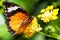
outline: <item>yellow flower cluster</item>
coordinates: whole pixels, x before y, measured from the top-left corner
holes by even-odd
[[[42,13],[38,15],[38,18],[42,18],[40,19],[44,21],[42,22],[50,22],[50,20],[54,20],[58,18],[57,16],[59,9],[57,8],[58,9],[53,9],[53,5],[50,6],[49,5],[46,9],[42,9],[40,12]]]
[[[42,30],[42,29],[38,23],[36,17],[34,17],[34,19],[32,21],[27,27],[24,32],[25,33],[25,37],[28,38],[34,35],[35,32]]]

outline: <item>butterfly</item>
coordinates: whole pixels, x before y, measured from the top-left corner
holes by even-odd
[[[9,2],[5,2],[3,3],[5,6],[5,12],[4,13],[6,17],[6,23],[8,27],[8,30],[15,35],[17,35],[23,33],[23,32],[29,23],[32,21],[33,17],[34,16],[29,16],[25,10],[21,7],[20,7],[17,5],[13,3]]]

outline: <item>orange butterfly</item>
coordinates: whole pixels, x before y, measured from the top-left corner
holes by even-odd
[[[5,6],[5,13],[6,19],[6,23],[8,27],[8,30],[12,33],[14,34],[12,35],[18,35],[22,33],[23,33],[27,26],[33,19],[34,17],[33,16],[29,16],[26,11],[17,5],[13,3],[9,2],[5,2],[3,3]]]

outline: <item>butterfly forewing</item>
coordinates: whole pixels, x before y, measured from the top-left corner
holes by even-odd
[[[12,32],[12,33],[17,35],[23,32],[27,25],[30,23],[32,18],[30,17],[29,16],[26,11],[22,9],[22,8],[15,4],[10,2],[6,2],[2,3],[5,5],[5,13],[6,19],[6,23],[10,32]]]

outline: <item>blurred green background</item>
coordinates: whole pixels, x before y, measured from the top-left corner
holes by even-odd
[[[40,33],[36,33],[35,35],[30,38],[28,38],[28,39],[21,36],[20,36],[16,38],[13,37],[11,33],[9,33],[7,27],[5,23],[6,20],[4,14],[4,7],[3,2],[6,0],[0,0],[0,40],[60,40],[60,15],[59,13],[58,15],[58,19],[54,21],[49,22],[48,24],[44,23],[41,21],[40,22],[38,18],[38,23],[40,23],[43,29]],[[41,9],[47,7],[49,5],[54,5],[54,8],[59,8],[60,10],[60,0],[9,0],[7,1],[12,2],[20,6],[24,9],[29,13],[29,15],[34,15],[35,16],[39,13]],[[52,30],[55,30],[55,32],[52,32]],[[60,13],[60,11],[58,12]],[[32,13],[33,13],[34,14],[32,14]],[[47,30],[46,31],[46,29],[47,29]]]

